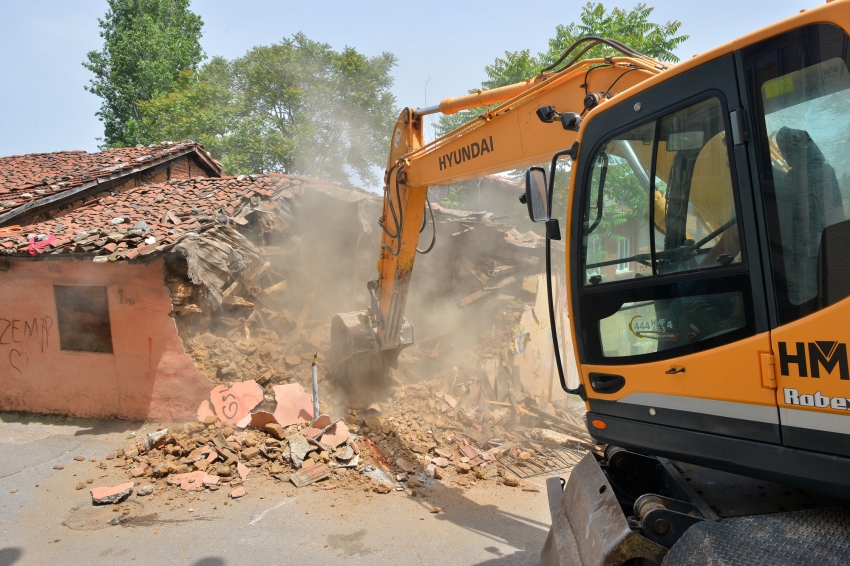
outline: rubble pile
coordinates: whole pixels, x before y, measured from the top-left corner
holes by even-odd
[[[473,213],[434,207],[434,224],[440,244],[429,255],[418,258],[407,312],[417,324],[417,341],[401,353],[383,396],[363,405],[344,395],[327,371],[331,315],[368,306],[364,283],[372,272],[380,234],[372,225],[380,210],[380,198],[292,177],[274,177],[274,189],[248,194],[196,239],[189,233],[175,245],[164,270],[179,334],[195,366],[215,384],[208,399],[199,405],[197,421],[135,439],[116,453],[114,465],[139,496],[173,498],[184,492],[220,492],[230,498],[241,498],[274,485],[297,489],[307,486],[415,494],[439,484],[466,489],[480,482],[536,490],[525,478],[566,470],[589,450],[597,449],[585,430],[582,405],[553,400],[547,390],[530,390],[513,357],[522,351],[529,337],[516,331],[521,320],[540,299],[541,238],[531,232],[523,234],[487,212]],[[321,414],[315,416],[310,391],[310,364],[317,354]],[[120,484],[103,493],[128,494]],[[324,222],[314,221],[319,210]],[[325,233],[331,223],[336,233]]]
[[[91,490],[94,504],[120,503],[137,484],[136,496],[156,495],[164,490],[171,499],[181,492],[221,492],[234,500],[250,494],[245,484],[249,477],[261,493],[265,484],[285,483],[299,488],[319,482],[327,489],[354,489],[385,493],[404,490],[413,495],[439,483],[449,486],[469,487],[479,482],[538,490],[520,478],[538,474],[539,470],[559,471],[552,464],[555,449],[571,451],[578,455],[595,448],[582,426],[577,411],[564,411],[550,405],[553,415],[533,404],[528,396],[520,403],[490,402],[477,407],[485,377],[458,376],[445,372],[428,382],[405,383],[396,376],[393,395],[382,404],[350,408],[341,420],[322,415],[314,420],[311,410],[312,398],[297,384],[275,386],[276,406],[272,412],[262,409],[268,403],[256,382],[241,382],[228,387],[218,386],[203,411],[210,411],[201,420],[173,430],[163,429],[131,441],[108,458],[114,460],[111,467],[123,470],[129,483]],[[106,470],[106,461],[97,466]]]

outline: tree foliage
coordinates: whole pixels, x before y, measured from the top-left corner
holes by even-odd
[[[532,55],[530,50],[506,52],[504,57],[497,57],[494,63],[485,67],[486,80],[481,83],[481,88],[485,90],[513,84],[537,75],[541,69],[553,63],[573,44],[580,38],[591,35],[620,41],[646,55],[662,60],[673,62],[679,61],[673,51],[690,36],[677,35],[682,23],[675,21],[664,24],[653,23],[649,19],[654,9],[640,2],[632,11],[616,8],[607,11],[602,3],[588,3],[583,7],[577,23],[556,26],[554,38],[549,39],[547,51]],[[483,107],[447,116],[442,116],[436,126],[436,135],[442,135],[483,113]],[[581,59],[604,57],[614,53],[611,48],[601,45],[588,51]]]
[[[181,71],[194,71],[205,56],[199,42],[203,23],[200,17],[189,10],[190,0],[107,0],[109,8],[104,18],[98,20],[104,42],[101,51],[90,51],[82,65],[95,75],[85,89],[103,99],[98,115],[104,126],[103,147],[120,147],[138,144],[148,137],[141,120],[140,103],[171,92],[177,84]]]
[[[376,166],[383,166],[391,132],[397,114],[390,72],[397,59],[390,52],[369,58],[349,46],[337,53],[330,45],[313,41],[301,33],[273,45],[255,47],[244,56],[231,61],[215,57],[196,72],[182,73],[176,90],[141,104],[148,141],[191,138],[203,144],[230,174],[273,171],[306,174],[342,182],[377,183]]]

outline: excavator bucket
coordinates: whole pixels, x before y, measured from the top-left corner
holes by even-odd
[[[356,311],[348,313],[341,313],[334,316],[331,323],[331,371],[337,381],[351,394],[356,394],[365,401],[383,388],[389,377],[389,369],[397,366],[397,361],[401,350],[413,343],[413,325],[405,319],[400,333],[398,348],[381,349],[380,342],[371,322],[368,311]]]

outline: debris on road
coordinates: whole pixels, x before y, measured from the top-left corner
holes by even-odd
[[[92,500],[94,505],[100,505],[115,504],[120,502],[131,494],[135,482],[129,482],[120,485],[109,487],[99,487],[91,489]]]
[[[303,468],[299,471],[291,475],[289,479],[296,487],[302,487],[327,478],[330,476],[331,472],[329,468],[323,464],[317,464],[308,468]]]

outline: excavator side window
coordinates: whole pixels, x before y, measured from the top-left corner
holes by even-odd
[[[652,274],[650,247],[649,220],[649,192],[651,184],[649,180],[656,123],[653,121],[621,134],[610,140],[597,151],[589,182],[585,213],[585,284],[597,285],[603,283]]]
[[[786,324],[829,305],[850,295],[850,267],[847,260],[850,243],[850,74],[850,39],[844,31],[831,24],[818,24],[800,28],[745,49],[743,55],[755,125],[759,167],[772,257],[773,278],[780,324]]]
[[[597,152],[585,202],[585,286],[656,275],[663,275],[733,265],[742,261],[722,107],[718,99],[712,97],[618,135],[603,145]]]
[[[597,147],[584,189],[583,289],[580,300],[585,349],[588,363],[634,363],[641,360],[661,359],[721,345],[754,334],[751,291],[738,234],[735,192],[729,160],[724,106],[717,94],[685,103],[665,115],[613,136]]]

